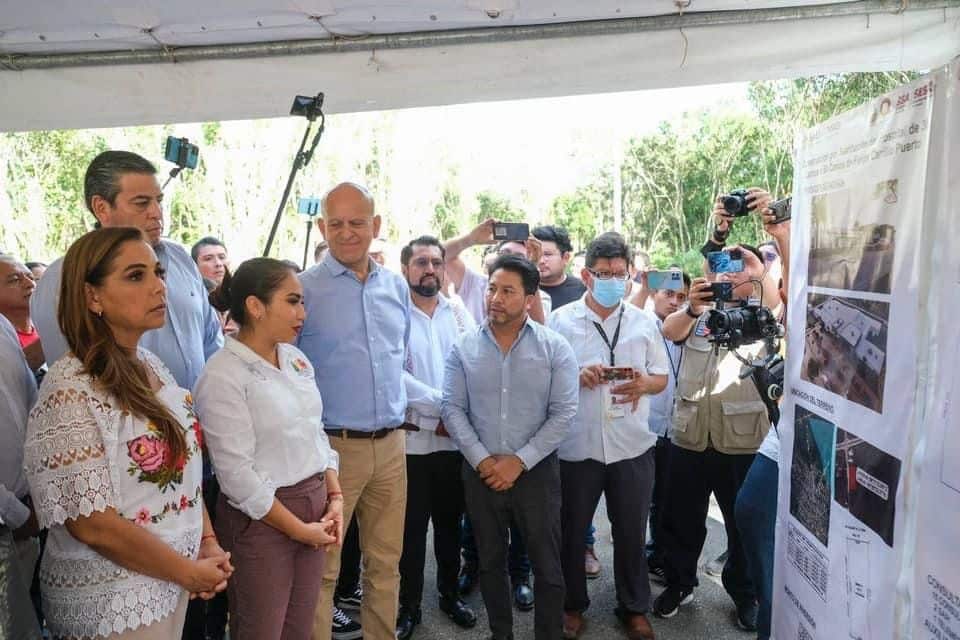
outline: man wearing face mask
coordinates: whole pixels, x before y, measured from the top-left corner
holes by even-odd
[[[464,512],[463,487],[460,474],[463,458],[440,419],[440,409],[445,360],[462,334],[476,329],[476,323],[463,305],[438,294],[445,284],[444,249],[437,238],[430,236],[422,236],[412,241],[401,250],[402,272],[410,287],[411,306],[411,326],[404,377],[409,399],[406,415],[406,422],[419,430],[406,434],[407,499],[402,556],[400,560],[400,589],[397,640],[408,640],[420,621],[428,524],[432,521],[440,609],[460,627],[470,628],[476,625],[476,614],[459,598],[457,581],[460,568],[460,521]]]
[[[589,525],[602,493],[606,496],[607,511],[613,528],[617,614],[632,640],[651,639],[655,636],[646,615],[651,597],[644,541],[654,478],[654,449],[658,436],[649,429],[649,397],[662,391],[668,382],[668,362],[657,324],[649,314],[624,301],[630,279],[630,251],[621,234],[604,233],[590,243],[581,277],[589,290],[578,300],[551,314],[549,326],[566,338],[573,348],[579,367],[579,406],[573,427],[559,449],[562,491],[562,564],[566,589],[564,608],[564,637],[578,638],[584,623],[583,613],[589,605],[583,556],[582,532]]]
[[[707,318],[713,300],[710,281],[731,283],[733,303],[749,300],[758,301],[778,317],[782,310],[777,283],[772,279],[759,251],[747,245],[728,247],[723,251],[741,250],[743,272],[729,273],[708,273],[708,278],[695,278],[691,284],[688,306],[669,315],[663,322],[662,333],[666,339],[682,344],[682,357],[675,394],[675,411],[671,432],[669,481],[670,499],[663,514],[663,551],[667,588],[654,602],[655,612],[662,617],[674,617],[680,606],[691,601],[697,581],[697,565],[706,534],[705,523],[710,492],[714,493],[724,516],[729,555],[722,572],[722,584],[735,603],[737,624],[745,630],[756,631],[757,610],[756,589],[749,576],[734,513],[734,501],[759,447],[770,427],[766,406],[751,376],[741,377],[744,367],[738,356],[750,362],[767,356],[767,348],[764,342],[742,345],[736,351],[717,347],[708,339]],[[769,193],[758,191],[751,194],[755,210],[768,213]]]

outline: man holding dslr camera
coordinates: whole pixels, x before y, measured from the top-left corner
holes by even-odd
[[[705,524],[711,492],[715,494],[724,517],[730,555],[722,572],[722,583],[736,605],[738,626],[751,631],[756,629],[757,607],[755,586],[749,575],[734,515],[734,502],[756,452],[771,426],[766,405],[751,375],[741,379],[746,368],[741,359],[752,362],[766,358],[771,340],[752,340],[760,332],[775,339],[780,326],[775,322],[783,308],[778,289],[759,251],[747,245],[723,247],[732,218],[744,213],[729,212],[721,195],[713,211],[718,225],[704,252],[709,254],[707,277],[692,280],[688,305],[665,318],[662,329],[663,337],[682,345],[682,359],[677,382],[674,419],[671,431],[669,483],[672,495],[663,515],[666,589],[656,600],[653,608],[660,617],[673,617],[681,604],[690,603],[697,580],[697,565],[706,535]],[[768,192],[755,188],[739,193],[743,209],[776,217]],[[725,313],[710,309],[716,301],[718,307],[742,303],[749,305]]]

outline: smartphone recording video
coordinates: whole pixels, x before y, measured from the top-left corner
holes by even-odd
[[[529,230],[529,225],[526,223],[495,223],[494,228],[494,241],[503,241],[526,242],[530,235]]]
[[[714,251],[707,254],[708,265],[711,272],[716,273],[738,273],[743,271],[743,266],[742,251],[739,249],[733,249],[729,251]]]

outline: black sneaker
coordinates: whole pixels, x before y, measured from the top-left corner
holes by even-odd
[[[362,587],[358,585],[353,592],[345,594],[335,593],[334,602],[335,606],[346,611],[359,611],[362,603]]]
[[[753,599],[745,600],[736,604],[736,618],[737,626],[743,630],[753,632],[757,630],[758,605]]]
[[[692,602],[693,598],[693,590],[689,588],[685,588],[669,586],[655,599],[653,607],[657,616],[664,618],[670,618],[676,615],[680,606]]]
[[[331,636],[333,640],[358,640],[362,638],[362,626],[351,618],[339,608],[334,607],[333,612],[333,619]]]
[[[704,568],[705,572],[709,575],[716,577],[722,576],[723,571],[729,556],[729,550],[725,550],[721,555],[708,563]]]

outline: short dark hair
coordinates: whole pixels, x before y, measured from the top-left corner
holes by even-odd
[[[401,249],[400,259],[402,266],[408,266],[410,260],[413,254],[413,250],[414,246],[435,246],[440,248],[441,257],[445,259],[446,250],[438,238],[428,235],[422,235],[412,240]]]
[[[757,247],[749,244],[744,243],[740,243],[738,245],[741,249],[749,251],[757,257],[761,264],[764,264],[764,259],[762,254]]]
[[[624,259],[628,266],[632,265],[632,258],[630,250],[624,238],[621,234],[614,232],[607,232],[600,235],[590,242],[587,248],[585,264],[587,268],[592,268],[599,259],[611,259],[620,258]]]
[[[296,273],[296,269],[284,261],[271,258],[260,257],[244,261],[233,274],[227,269],[219,287],[209,294],[210,304],[220,312],[229,311],[232,318],[237,324],[243,326],[247,320],[245,301],[251,294],[267,304],[283,280],[291,273]]]
[[[286,265],[297,274],[301,273],[302,271],[301,265],[292,260],[288,259],[282,259],[281,262]]]
[[[194,262],[196,262],[198,258],[200,249],[206,246],[220,246],[226,249],[226,245],[216,237],[210,236],[206,236],[196,242],[191,249],[191,256]]]
[[[572,252],[573,248],[571,242],[568,232],[564,228],[553,225],[545,225],[534,228],[531,232],[533,236],[542,242],[547,241],[554,242],[561,253],[565,253]]]
[[[491,266],[489,273],[491,276],[498,270],[502,269],[519,275],[522,279],[524,292],[527,295],[535,294],[538,290],[540,283],[540,276],[538,267],[528,259],[517,255],[507,254],[498,257]]]
[[[34,261],[29,261],[24,264],[28,269],[32,269],[38,267],[46,268],[48,265],[42,262]]]
[[[126,151],[109,150],[101,153],[92,160],[86,171],[84,179],[84,198],[87,209],[93,214],[92,201],[95,196],[99,196],[114,206],[120,190],[120,180],[123,175],[131,173],[154,175],[158,172],[153,164],[138,154]]]

